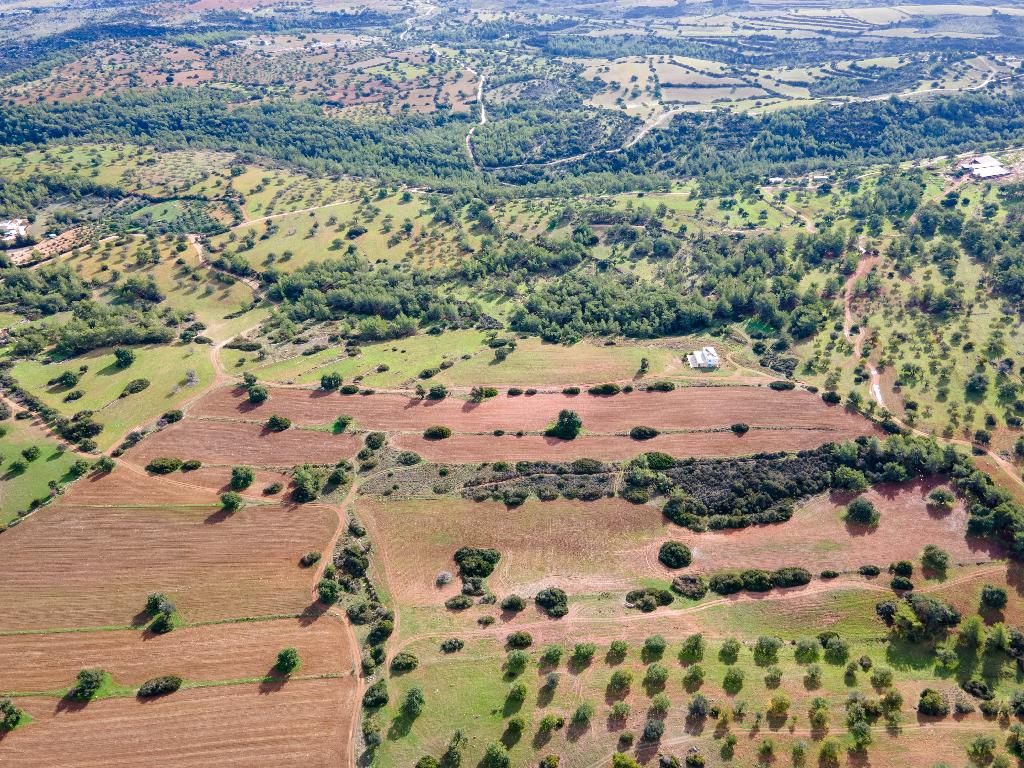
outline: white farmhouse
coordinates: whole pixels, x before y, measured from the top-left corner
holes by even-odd
[[[1008,175],[1011,171],[1007,168],[997,159],[987,155],[973,158],[961,166],[967,169],[976,178],[983,179],[996,178]]]
[[[23,219],[10,220],[0,221],[0,241],[7,243],[14,242],[18,237],[26,237],[28,221]]]
[[[714,347],[710,346],[706,346],[687,355],[687,360],[691,368],[712,369],[719,367],[720,363],[719,355]]]

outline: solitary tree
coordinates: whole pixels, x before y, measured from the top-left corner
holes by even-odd
[[[301,662],[299,652],[293,647],[286,647],[278,653],[275,665],[275,670],[285,675],[289,675],[300,667]]]

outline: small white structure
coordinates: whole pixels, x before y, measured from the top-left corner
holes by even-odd
[[[7,243],[14,242],[18,237],[26,238],[28,221],[23,219],[10,220],[0,221],[0,240]]]
[[[973,158],[962,165],[961,167],[969,170],[974,177],[981,179],[996,178],[1008,175],[1011,171],[1007,168],[998,160],[990,156],[987,155]]]
[[[705,347],[687,355],[687,360],[691,368],[712,369],[719,367],[720,361],[718,354],[715,348],[711,346],[705,346]]]

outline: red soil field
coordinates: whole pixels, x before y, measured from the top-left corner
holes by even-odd
[[[185,481],[192,485],[208,489],[217,494],[230,490],[230,482],[231,470],[229,466],[205,466],[197,470],[181,473],[181,480]],[[256,470],[255,479],[249,488],[240,492],[246,496],[269,500],[280,501],[287,497],[287,490],[283,490],[278,495],[266,495],[262,493],[263,489],[272,484],[279,483],[285,489],[289,487],[292,481],[290,473],[268,470]]]
[[[15,691],[46,691],[68,686],[82,667],[99,667],[105,669],[117,683],[134,686],[159,675],[174,674],[196,682],[260,677],[269,674],[279,649],[290,646],[299,649],[302,675],[350,674],[356,661],[349,657],[344,627],[334,617],[322,616],[313,622],[295,619],[220,624],[182,628],[163,635],[152,635],[137,630],[17,635],[5,637],[0,645],[0,668],[4,668],[3,689]]]
[[[448,425],[456,432],[540,431],[553,421],[561,409],[569,408],[580,413],[587,431],[603,433],[624,432],[637,425],[650,425],[664,430],[727,427],[738,422],[767,427],[794,427],[836,431],[845,435],[869,434],[873,429],[868,421],[839,407],[829,406],[817,396],[802,391],[776,392],[765,387],[724,387],[683,387],[669,393],[637,392],[610,397],[568,396],[557,393],[543,393],[528,397],[509,397],[503,394],[477,405],[454,397],[439,401],[423,401],[399,395],[348,396],[316,390],[288,388],[268,388],[271,398],[257,406],[250,405],[243,391],[235,387],[220,388],[199,400],[190,411],[192,416],[265,421],[272,413],[289,417],[295,424],[316,425],[331,423],[342,413],[353,415],[359,428],[386,430],[420,430],[434,424]]]
[[[492,435],[456,435],[446,440],[428,440],[419,435],[398,435],[391,438],[391,445],[398,449],[415,451],[432,462],[469,463],[484,460],[540,460],[563,461],[584,457],[605,460],[627,459],[649,451],[662,451],[677,457],[705,457],[738,456],[777,451],[795,451],[814,448],[828,442],[839,442],[856,437],[860,433],[801,429],[775,429],[771,430],[752,430],[740,438],[731,431],[665,434],[647,441],[635,441],[626,436],[606,435],[584,435],[569,442],[537,435],[496,437]]]
[[[53,699],[29,698],[18,701],[35,721],[5,736],[0,744],[6,764],[23,768],[45,768],[73,765],[77,768],[136,768],[141,765],[221,768],[260,766],[307,768],[348,765],[352,719],[359,711],[354,699],[357,684],[354,676],[338,679],[289,681],[279,685],[237,685],[180,691],[165,698],[143,702],[133,698],[110,698],[72,707]]]
[[[193,480],[194,473],[175,473],[163,476],[150,475],[140,468],[121,464],[112,473],[102,474],[92,473],[74,483],[64,497],[65,503],[77,505],[96,505],[100,506],[123,505],[156,506],[197,505],[218,505],[217,494],[204,488]],[[222,473],[231,471],[220,469]]]
[[[342,458],[354,456],[363,442],[360,437],[349,434],[336,435],[321,431],[291,429],[278,433],[266,431],[261,425],[224,421],[185,419],[143,440],[125,456],[143,467],[153,458],[165,456],[199,460],[205,463],[233,465],[240,464],[283,467],[306,462],[332,465]],[[274,411],[266,411],[268,416]]]
[[[171,598],[188,621],[299,613],[311,606],[311,573],[296,562],[306,551],[325,549],[338,524],[337,514],[328,507],[313,506],[252,505],[230,515],[211,508],[76,507],[66,504],[40,511],[0,538],[0,562],[5,563],[5,577],[0,580],[0,630],[42,628],[129,625],[142,609],[147,593],[161,591]]]

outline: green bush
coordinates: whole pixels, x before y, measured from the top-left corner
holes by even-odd
[[[652,439],[660,434],[658,430],[655,428],[647,426],[634,426],[629,433],[630,437],[634,440],[640,441]]]
[[[389,699],[389,695],[385,679],[380,679],[368,687],[364,694],[362,702],[363,706],[368,709],[379,709],[388,703]]]
[[[553,618],[559,618],[565,615],[568,611],[568,599],[566,593],[562,590],[558,588],[547,588],[538,593],[535,597],[535,602],[539,608],[549,616]]]
[[[545,434],[550,437],[560,438],[566,440],[571,440],[577,437],[582,429],[582,420],[576,412],[568,409],[563,409],[559,413],[555,423],[546,430]]]
[[[266,429],[273,432],[281,432],[287,430],[291,425],[291,420],[285,417],[277,415],[272,415],[267,421],[265,425]]]
[[[432,440],[441,440],[450,438],[452,434],[452,430],[446,426],[435,425],[425,429],[423,435],[425,439]]]
[[[151,460],[146,466],[147,471],[154,474],[169,474],[178,470],[182,467],[182,460],[170,457],[159,457]]]
[[[236,466],[231,469],[230,487],[234,490],[239,491],[244,490],[251,486],[255,478],[255,472],[251,467],[245,466]]]
[[[146,389],[150,386],[150,380],[141,378],[139,379],[135,379],[128,382],[120,395],[121,398],[140,392]]]
[[[221,493],[220,498],[222,509],[228,512],[233,512],[238,510],[243,505],[243,498],[237,493],[233,491]]]
[[[857,497],[850,502],[847,506],[846,513],[847,519],[855,523],[872,526],[877,525],[880,519],[880,514],[870,501],[861,497]]]
[[[658,553],[658,558],[661,563],[670,568],[677,569],[688,566],[692,561],[692,554],[690,549],[685,545],[680,542],[674,541],[669,541],[662,544]]]
[[[165,695],[175,692],[180,688],[182,681],[180,677],[169,675],[158,677],[148,680],[141,685],[137,693],[138,698],[148,698]]]
[[[105,671],[98,668],[91,668],[89,669],[83,669],[78,673],[75,684],[69,691],[67,695],[70,699],[85,700],[90,700],[98,693],[106,677]]]
[[[297,670],[301,663],[300,657],[297,649],[293,647],[287,647],[278,652],[274,669],[281,674],[288,675]]]

